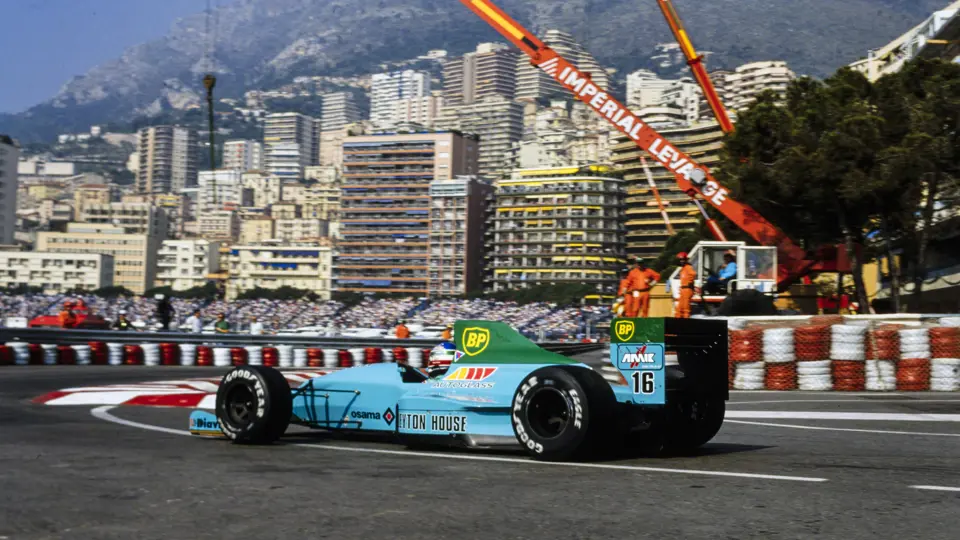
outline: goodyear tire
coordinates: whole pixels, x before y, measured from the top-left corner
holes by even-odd
[[[216,403],[216,413],[222,432],[235,443],[246,444],[268,444],[274,442],[287,430],[292,413],[292,397],[289,385],[281,373],[273,368],[258,366],[241,366],[233,369],[224,376],[218,389]]]
[[[519,386],[515,393],[511,412],[511,419],[516,437],[525,450],[535,459],[547,461],[561,461],[580,458],[589,458],[610,439],[612,414],[615,400],[611,387],[596,372],[583,368],[551,366],[539,369],[529,374]]]
[[[672,405],[668,412],[666,428],[666,446],[669,451],[680,453],[689,452],[698,448],[710,441],[718,432],[722,426],[725,415],[725,400],[720,398],[700,396],[682,399]]]

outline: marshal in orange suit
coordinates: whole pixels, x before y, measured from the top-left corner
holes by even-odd
[[[660,274],[653,270],[646,267],[643,259],[638,258],[633,269],[629,273],[626,279],[621,282],[621,293],[625,298],[624,316],[629,318],[642,317],[646,318],[649,314],[650,298],[650,292],[653,287],[660,279]]]

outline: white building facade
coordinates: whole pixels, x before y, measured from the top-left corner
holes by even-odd
[[[249,140],[232,140],[224,142],[223,149],[223,159],[222,168],[242,171],[263,170],[263,148],[260,142]]]
[[[219,256],[220,242],[203,239],[191,240],[165,240],[161,245],[157,259],[156,287],[168,286],[177,291],[187,290],[196,287],[201,287],[206,284],[208,275],[219,271],[220,267]]]
[[[271,243],[267,244],[232,246],[229,258],[229,278],[227,288],[227,299],[234,299],[243,292],[257,288],[274,289],[286,286],[313,292],[323,299],[329,299],[331,294],[332,249],[329,245],[309,244],[287,244]]]
[[[371,103],[370,118],[376,128],[381,129],[391,129],[397,122],[395,116],[397,105],[401,100],[416,100],[430,96],[430,75],[426,72],[410,70],[374,74],[371,79]]]
[[[113,285],[114,267],[114,259],[112,255],[92,253],[79,254],[75,253],[23,252],[13,251],[0,251],[0,289],[15,287],[42,287],[44,294],[57,294],[69,291],[79,290],[92,291]]]

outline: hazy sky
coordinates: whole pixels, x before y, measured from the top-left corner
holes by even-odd
[[[204,11],[207,0],[0,0],[0,108],[0,112],[17,112],[52,97],[67,80],[102,62],[118,57],[126,47],[165,35],[172,22],[181,16]],[[222,6],[230,0],[218,0]]]

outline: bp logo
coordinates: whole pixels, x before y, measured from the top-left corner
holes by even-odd
[[[635,323],[632,321],[626,320],[616,321],[615,328],[615,333],[617,338],[622,341],[627,342],[633,337],[635,330]]]
[[[469,356],[476,356],[483,352],[487,347],[490,341],[490,333],[488,329],[475,327],[465,328],[462,340],[462,347],[465,354]]]

